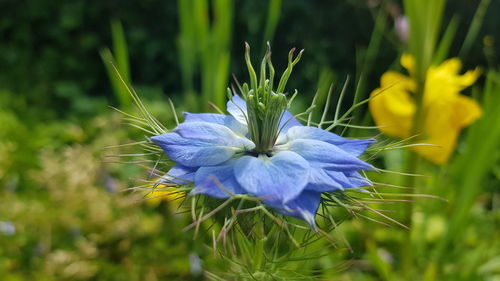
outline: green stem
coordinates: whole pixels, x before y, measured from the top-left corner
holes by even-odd
[[[413,256],[412,229],[412,218],[415,204],[413,200],[405,205],[403,225],[404,224],[410,229],[405,232],[404,238],[408,245],[402,247],[402,270],[407,280],[412,276],[414,268],[415,268]],[[424,125],[425,116],[424,99],[426,71],[422,73],[417,72],[415,76],[416,86],[415,99],[417,111],[416,112],[413,121],[412,131],[412,136],[420,136],[416,138],[417,142],[422,136]],[[420,158],[415,152],[410,152],[407,158],[406,167],[406,173],[417,174],[419,173],[419,162]],[[417,178],[413,176],[406,177],[405,185],[413,188],[409,191],[413,193],[417,185]]]
[[[410,229],[404,231],[403,241],[401,249],[402,263],[402,268],[403,276],[409,280],[413,273],[414,264],[413,263],[413,253],[412,232],[412,217],[414,206],[414,202],[412,201],[405,204],[403,214],[403,219],[402,223]],[[418,155],[410,151],[406,161],[406,167],[405,171],[408,173],[415,174],[418,170]],[[405,186],[414,187],[416,184],[416,178],[413,176],[408,176],[406,179]],[[407,192],[414,193],[414,189],[411,189]]]

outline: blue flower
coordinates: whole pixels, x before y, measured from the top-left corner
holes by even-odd
[[[315,227],[315,215],[320,204],[322,193],[370,185],[369,181],[358,173],[362,170],[372,170],[372,166],[358,158],[374,140],[347,139],[316,127],[303,126],[287,109],[290,103],[284,93],[287,82],[293,68],[301,58],[302,50],[294,59],[294,48],[288,54],[288,65],[281,77],[275,90],[274,83],[275,72],[271,62],[271,53],[269,49],[262,61],[259,81],[250,60],[250,47],[246,45],[245,59],[250,77],[250,85],[244,83],[240,89],[243,99],[228,89],[230,100],[227,104],[227,110],[231,115],[205,113],[197,114],[185,113],[185,121],[170,132],[152,137],[151,141],[162,148],[166,155],[177,164],[161,180],[183,185],[186,181],[195,183],[191,194],[203,194],[217,198],[227,198],[233,195],[248,194],[259,198],[265,204],[284,214],[305,220],[311,227]]]
[[[285,110],[279,112],[277,131],[269,149],[257,149],[256,139],[249,130],[250,113],[246,101],[236,94],[227,104],[227,110],[231,115],[204,113],[185,113],[185,121],[170,132],[152,137],[151,141],[163,149],[167,156],[177,164],[162,179],[181,184],[186,181],[193,182],[195,187],[190,194],[203,194],[217,198],[227,198],[236,194],[248,194],[259,198],[268,206],[283,214],[303,219],[314,228],[315,216],[321,201],[321,193],[371,185],[370,181],[363,177],[358,171],[374,169],[371,165],[357,158],[373,143],[373,139],[347,139],[316,127],[304,126],[289,112]]]

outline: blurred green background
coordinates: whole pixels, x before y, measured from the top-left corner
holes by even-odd
[[[121,192],[149,175],[140,167],[112,162],[134,162],[134,158],[124,160],[106,156],[109,151],[105,147],[143,139],[143,133],[128,125],[110,106],[132,111],[131,101],[109,69],[112,54],[125,79],[131,82],[152,113],[172,129],[174,122],[167,98],[172,99],[178,111],[210,111],[209,100],[224,109],[226,87],[232,82],[231,73],[241,81],[247,81],[243,57],[245,40],[251,45],[255,61],[264,54],[266,40],[270,41],[276,70],[284,69],[288,50],[293,47],[306,50],[290,81],[289,88],[299,90],[298,101],[292,111],[305,109],[317,90],[324,98],[330,84],[339,92],[347,76],[352,78],[345,99],[352,100],[356,91],[364,99],[379,85],[380,76],[389,69],[399,69],[399,56],[407,49],[405,41],[395,29],[395,19],[403,15],[402,1],[355,0],[337,1],[274,0],[258,1],[191,0],[99,1],[24,1],[0,0],[0,280],[205,280],[198,267],[218,265],[201,241],[193,241],[191,232],[181,232],[190,218],[175,212],[178,203],[165,200],[143,200],[144,192]],[[414,224],[411,231],[382,225],[360,218],[348,220],[339,227],[337,234],[351,243],[353,252],[337,249],[311,263],[318,277],[328,280],[500,280],[500,217],[499,114],[500,0],[449,0],[438,32],[444,37],[450,24],[455,28],[444,58],[460,57],[466,70],[481,66],[483,74],[474,87],[463,92],[482,103],[485,116],[462,135],[456,154],[448,164],[440,167],[427,163],[421,164],[421,172],[429,176],[416,183],[416,192],[437,195],[448,199],[449,203],[423,198],[416,200],[412,213]],[[382,168],[404,171],[405,151],[382,154],[375,162]],[[373,125],[366,107],[361,107],[354,115],[356,124]],[[412,269],[404,269],[400,248],[413,248]],[[405,180],[399,175],[385,174],[376,176],[378,182],[400,184]],[[349,130],[346,135],[360,136],[375,135],[375,131]],[[485,138],[494,143],[484,146]]]

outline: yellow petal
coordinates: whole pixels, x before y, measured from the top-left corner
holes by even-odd
[[[421,144],[430,144],[423,146],[416,146],[412,149],[426,159],[436,164],[443,164],[447,162],[452,154],[453,150],[454,150],[456,141],[458,136],[458,132],[452,132],[440,138],[426,139],[420,141]]]
[[[430,161],[439,164],[445,163],[451,155],[455,147],[456,140],[460,130],[460,127],[454,126],[453,122],[455,115],[454,103],[446,100],[439,100],[425,107],[426,112],[426,116],[422,133],[420,143],[428,144],[433,146],[417,146],[412,149]]]
[[[427,80],[432,80],[439,81],[442,85],[442,87],[446,87],[451,88],[455,91],[460,91],[470,86],[476,82],[481,73],[480,67],[474,70],[468,71],[462,75],[459,74],[461,69],[462,65],[461,61],[457,58],[453,58],[447,60],[440,65],[436,66],[430,67],[427,75]]]
[[[415,105],[409,93],[398,87],[395,86],[390,88],[378,88],[371,93],[371,98],[369,102],[369,108],[372,115],[377,126],[381,126],[380,130],[385,134],[390,136],[404,138],[409,137],[413,120],[413,116],[415,112]]]
[[[447,100],[452,99],[457,95],[458,95],[461,88],[459,86],[453,79],[453,77],[445,73],[439,72],[435,68],[430,68],[427,75],[424,94],[424,103],[427,105],[443,99]]]
[[[475,69],[468,71],[462,75],[461,74],[458,78],[458,83],[464,88],[468,87],[474,84],[479,77],[481,73],[481,69],[479,67]]]
[[[452,58],[447,60],[446,60],[438,66],[436,68],[437,71],[444,73],[448,75],[458,75],[462,66],[460,59],[456,58]]]
[[[415,69],[415,61],[412,55],[406,53],[401,56],[400,61],[401,65],[406,68],[409,73],[413,73]]]
[[[482,111],[478,103],[474,100],[468,97],[462,95],[458,95],[454,101],[455,105],[454,108],[455,112],[454,121],[455,125],[461,128],[468,126],[481,117]]]
[[[482,115],[480,106],[473,100],[467,97],[461,95],[457,95],[452,99],[440,99],[425,107],[426,118],[425,122],[425,126],[423,130],[423,138],[422,143],[427,143],[435,146],[418,146],[413,149],[425,158],[435,163],[440,164],[447,162],[455,149],[457,140],[461,130],[479,118]]]
[[[430,67],[427,73],[424,97],[424,102],[428,104],[433,102],[437,99],[453,99],[459,96],[461,90],[472,85],[478,78],[481,72],[479,68],[469,71],[462,75],[459,75],[461,64],[460,60],[458,58],[455,58],[444,61],[441,65]]]
[[[146,202],[150,205],[152,206],[156,206],[160,204],[163,200],[171,202],[184,197],[184,192],[180,192],[176,191],[171,187],[164,186],[160,185],[145,195]]]
[[[413,92],[415,89],[415,84],[413,80],[406,76],[396,72],[392,71],[387,71],[389,72],[384,73],[380,80],[382,89],[383,88],[399,88],[403,90]]]

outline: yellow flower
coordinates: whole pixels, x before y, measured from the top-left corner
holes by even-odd
[[[163,184],[160,184],[157,186],[145,195],[146,202],[152,206],[156,206],[160,204],[163,200],[170,202],[180,202],[181,198],[185,197],[185,193],[183,191],[179,191],[173,190],[175,186]]]
[[[432,144],[432,146],[414,146],[414,150],[428,160],[438,164],[446,163],[453,151],[461,129],[469,125],[481,116],[481,108],[474,100],[460,94],[460,91],[472,85],[479,76],[480,72],[478,68],[460,75],[461,61],[457,58],[452,58],[437,66],[430,67],[427,72],[422,107],[418,109],[414,97],[416,83],[412,78],[390,70],[381,76],[381,87],[374,90],[371,94],[372,98],[369,103],[369,107],[376,124],[381,127],[380,131],[389,136],[403,138],[411,137],[415,113],[419,110],[423,110],[424,118],[419,142],[423,143]],[[411,75],[414,70],[414,59],[409,55],[402,55],[401,63]]]

